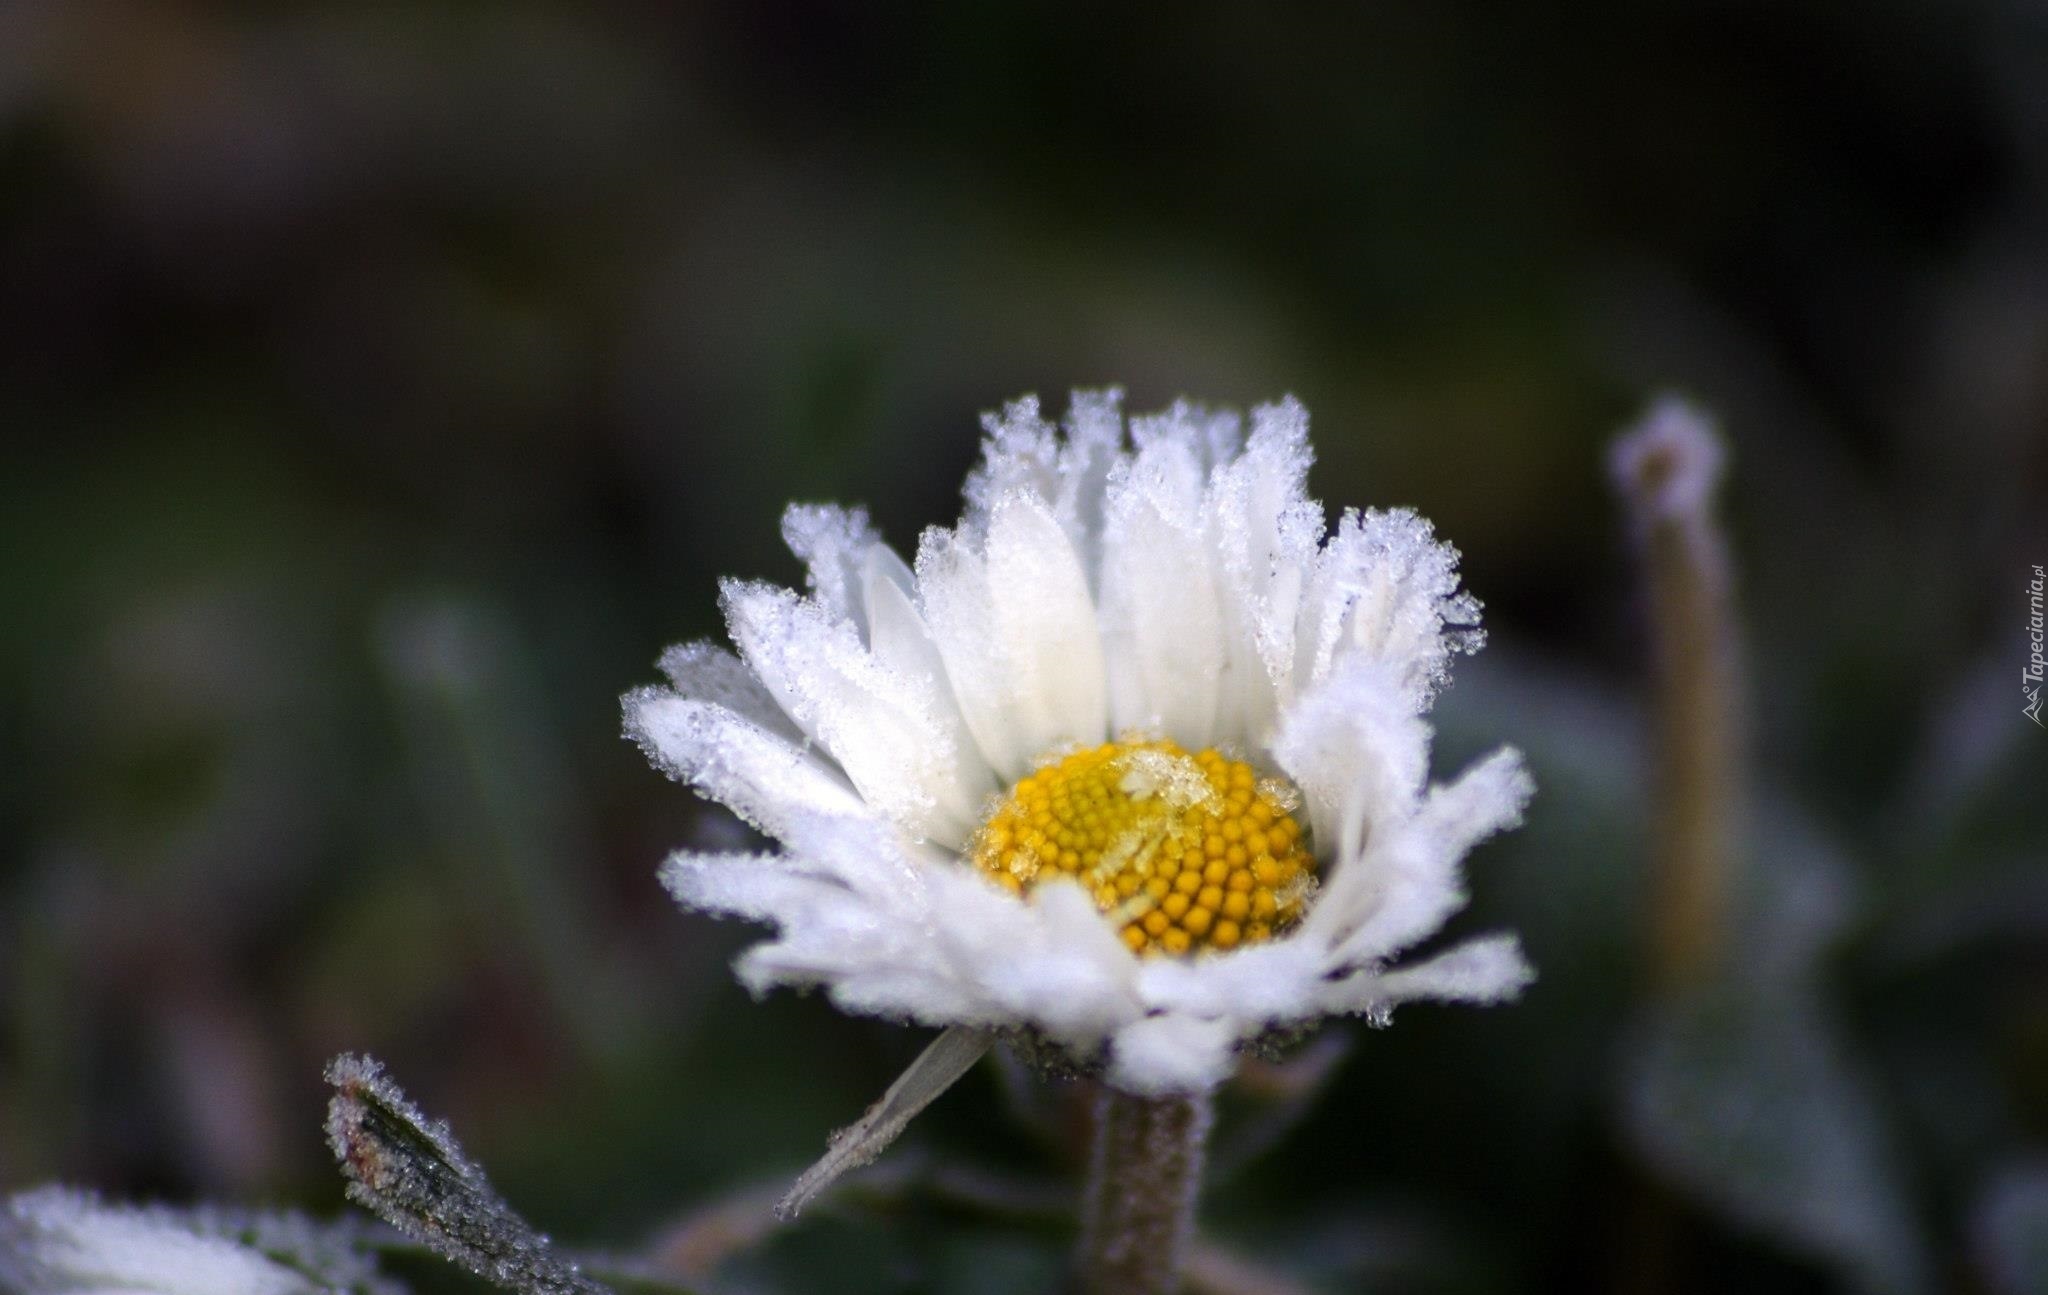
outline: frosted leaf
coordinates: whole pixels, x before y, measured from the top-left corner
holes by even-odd
[[[1928,1289],[1926,1263],[1874,1090],[1847,1057],[1837,1027],[1809,993],[1754,996],[1723,991],[1673,1005],[1652,1022],[1635,1050],[1623,1107],[1624,1123],[1635,1144],[1663,1175],[1741,1223],[1833,1265],[1859,1290],[1881,1295],[1907,1295]]]
[[[1910,1295],[1930,1286],[1925,1242],[1914,1217],[1880,1091],[1864,1070],[1818,982],[1819,961],[1854,909],[1853,877],[1813,827],[1766,804],[1760,840],[1770,842],[1769,854],[1735,874],[1726,947],[1740,951],[1713,984],[1667,1004],[1644,1023],[1632,1050],[1623,1108],[1624,1127],[1644,1156],[1670,1180],[1739,1222],[1833,1266],[1857,1289],[1881,1295]]]
[[[16,1295],[400,1295],[403,1287],[379,1275],[361,1230],[348,1223],[323,1224],[296,1214],[247,1212],[210,1207],[183,1209],[108,1205],[92,1194],[53,1186],[17,1194],[0,1207],[0,1287]]]
[[[2018,1166],[1997,1178],[1982,1198],[1972,1222],[1972,1246],[1987,1289],[1995,1295],[2037,1295],[2048,1290],[2048,1165],[2038,1161]]]
[[[609,1295],[607,1288],[586,1275],[497,1197],[480,1167],[466,1157],[443,1122],[427,1119],[372,1059],[344,1054],[330,1063],[325,1077],[335,1088],[326,1125],[330,1145],[347,1181],[349,1198],[470,1273],[518,1295]]]

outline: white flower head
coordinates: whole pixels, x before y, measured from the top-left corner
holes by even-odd
[[[722,593],[736,655],[703,642],[673,648],[661,662],[671,683],[625,697],[626,728],[655,762],[778,842],[773,855],[677,854],[663,878],[685,908],[758,920],[777,929],[737,963],[748,987],[818,986],[848,1012],[1046,1040],[1126,1091],[1149,1095],[1199,1093],[1228,1078],[1240,1047],[1344,1013],[1382,1020],[1395,1003],[1420,997],[1487,1003],[1513,997],[1532,977],[1513,936],[1486,937],[1403,967],[1391,961],[1437,931],[1465,902],[1461,859],[1476,842],[1517,822],[1533,787],[1517,752],[1503,748],[1446,785],[1430,785],[1428,710],[1456,655],[1479,646],[1478,603],[1458,588],[1455,553],[1409,510],[1345,512],[1332,532],[1305,486],[1311,457],[1305,410],[1291,399],[1255,410],[1250,421],[1186,404],[1126,423],[1115,392],[1078,394],[1059,429],[1027,398],[984,420],[988,439],[958,526],[927,530],[907,566],[856,510],[793,506],[783,533],[810,571],[808,594],[735,580]]]
[[[0,1289],[19,1295],[401,1295],[402,1288],[380,1277],[351,1227],[319,1223],[291,1214],[257,1214],[206,1208],[187,1210],[109,1205],[89,1193],[51,1186],[25,1192],[0,1203]]]

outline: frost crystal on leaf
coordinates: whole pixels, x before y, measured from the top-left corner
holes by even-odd
[[[331,1062],[325,1076],[337,1092],[330,1102],[327,1129],[330,1145],[347,1180],[350,1198],[450,1261],[504,1289],[527,1295],[607,1295],[607,1288],[584,1274],[497,1196],[480,1168],[465,1157],[444,1123],[426,1118],[371,1058],[344,1055]]]

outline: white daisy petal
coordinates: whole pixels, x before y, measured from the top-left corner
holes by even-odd
[[[1326,681],[1294,702],[1287,712],[1272,747],[1274,759],[1304,793],[1320,852],[1335,863],[1317,911],[1329,908],[1330,894],[1362,886],[1365,878],[1345,876],[1348,864],[1362,852],[1370,835],[1412,806],[1425,778],[1430,729],[1406,704],[1390,672],[1371,663],[1361,663]]]
[[[862,598],[864,568],[868,551],[882,545],[865,509],[793,504],[786,509],[781,523],[785,544],[808,566],[808,586],[820,605],[835,617],[865,626]]]
[[[940,652],[923,617],[914,604],[915,577],[893,552],[882,545],[871,550],[864,585],[864,598],[869,617],[870,649],[879,665],[914,690],[920,711],[929,715],[943,733],[961,766],[954,781],[960,794],[977,800],[995,789],[995,777],[964,721]]]
[[[956,847],[965,842],[989,785],[977,762],[959,757],[941,714],[934,711],[931,683],[885,669],[860,642],[851,624],[816,603],[769,585],[727,582],[723,597],[732,634],[747,662],[799,726],[837,761],[866,801],[914,836]]]
[[[1305,410],[1291,399],[1255,410],[1253,431],[1241,455],[1212,473],[1208,504],[1224,597],[1225,632],[1231,641],[1233,670],[1223,684],[1224,720],[1256,745],[1267,741],[1292,670],[1295,624],[1302,594],[1324,530],[1321,508],[1306,493],[1306,476],[1313,457],[1307,441]]]
[[[1235,1019],[1242,1023],[1244,1033],[1253,1033],[1268,1025],[1292,1022],[1317,1013],[1305,998],[1304,986],[1313,987],[1327,972],[1331,963],[1326,951],[1312,940],[1292,939],[1245,947],[1226,957],[1211,956],[1189,960],[1159,958],[1148,960],[1140,975],[1140,995],[1149,1006],[1197,1016]]]
[[[1030,750],[1012,714],[1005,682],[1007,654],[995,621],[994,599],[983,557],[958,532],[935,529],[926,532],[919,546],[915,568],[919,595],[932,641],[938,651],[958,709],[985,761],[1001,778],[1014,778],[1037,752]]]
[[[751,669],[731,652],[705,640],[674,645],[662,654],[658,667],[669,678],[676,696],[718,704],[762,729],[801,744],[807,739]]]
[[[1503,746],[1471,766],[1452,783],[1432,788],[1418,814],[1418,828],[1433,837],[1442,856],[1460,858],[1477,843],[1501,831],[1519,826],[1524,811],[1536,788],[1519,750]]]
[[[1408,1000],[1426,999],[1483,1004],[1497,1003],[1517,997],[1535,978],[1515,936],[1502,935],[1468,941],[1422,962],[1385,972],[1361,971],[1325,984],[1320,995],[1322,1009],[1332,1013],[1374,1013]]]
[[[1059,495],[1061,478],[1060,447],[1054,426],[1041,416],[1039,400],[1033,395],[1006,404],[999,414],[985,414],[981,421],[986,436],[982,463],[970,474],[963,489],[967,507],[962,523],[963,534],[979,535],[984,529],[996,499],[1020,492],[1032,493],[1049,503]]]
[[[1216,467],[1236,458],[1243,448],[1243,421],[1234,411],[1224,410],[1213,411],[1182,399],[1160,414],[1131,417],[1130,436],[1141,456],[1159,442],[1177,443],[1193,456],[1205,476]]]
[[[894,549],[885,544],[876,544],[869,549],[863,560],[862,580],[866,598],[871,604],[874,592],[879,585],[885,583],[894,585],[907,596],[914,597],[916,590],[916,576]]]
[[[993,623],[1006,649],[1010,702],[1022,739],[1037,751],[1049,751],[1069,743],[1101,741],[1107,726],[1106,684],[1097,618],[1081,562],[1050,511],[1028,495],[1012,495],[995,502],[987,542],[987,577],[996,596]]]
[[[1060,488],[1053,498],[1055,511],[1092,583],[1100,568],[1100,541],[1108,480],[1122,456],[1123,418],[1121,411],[1122,390],[1114,389],[1072,392],[1066,418]]]
[[[1456,549],[1435,540],[1431,524],[1410,510],[1346,512],[1316,561],[1302,609],[1295,649],[1294,686],[1301,689],[1325,678],[1340,661],[1374,660],[1396,672],[1415,710],[1425,709],[1448,675],[1448,661],[1455,652],[1475,652],[1483,642],[1477,601],[1458,587]]]
[[[1208,746],[1217,736],[1218,688],[1229,658],[1217,585],[1205,564],[1190,563],[1189,554],[1203,551],[1207,521],[1202,504],[1207,477],[1201,447],[1162,432],[1110,483],[1105,522],[1101,622],[1111,684],[1113,729],[1171,733],[1187,746]]]
[[[713,915],[737,917],[783,927],[803,924],[812,918],[811,909],[835,909],[850,888],[827,869],[809,865],[797,856],[736,853],[706,854],[685,852],[672,856],[661,868],[660,880],[679,904],[688,909]]]
[[[1118,1032],[1112,1043],[1109,1077],[1118,1088],[1141,1095],[1160,1096],[1207,1091],[1227,1079],[1234,1068],[1233,1050],[1238,1035],[1231,1022],[1176,1014],[1161,1014],[1140,1020]]]
[[[1084,1048],[1136,1014],[1136,959],[1117,939],[1090,897],[1077,884],[1061,883],[1041,887],[1031,899],[1039,938],[1027,945],[991,950],[998,960],[991,969],[1001,989],[1001,1000],[1021,1018],[1036,1020],[1050,1037]]]
[[[1107,688],[1099,630],[1086,578],[1069,540],[1043,500],[1026,493],[1011,493],[990,503],[984,552],[976,552],[961,532],[928,531],[918,555],[917,574],[926,617],[966,724],[996,774],[1010,780],[1028,770],[1031,759],[1069,744],[1100,741],[1107,729]]]
[[[962,533],[981,535],[999,500],[1022,493],[1046,503],[1088,573],[1096,571],[1102,506],[1108,476],[1119,457],[1122,438],[1121,391],[1112,389],[1098,392],[1074,392],[1063,442],[1041,414],[1035,396],[1012,402],[998,415],[984,416],[983,425],[987,435],[984,462],[969,478],[964,491],[968,505]]]
[[[1428,937],[1467,902],[1461,862],[1470,848],[1483,838],[1519,822],[1522,809],[1534,788],[1517,751],[1506,747],[1474,765],[1454,783],[1433,788],[1417,809],[1348,866],[1365,886],[1340,889],[1332,902],[1317,907],[1337,958],[1347,963],[1383,958]]]
[[[721,705],[686,698],[664,689],[650,688],[629,693],[624,700],[625,730],[658,768],[725,806],[755,828],[778,837],[796,817],[809,813],[867,818],[874,813],[836,770],[815,756]]]

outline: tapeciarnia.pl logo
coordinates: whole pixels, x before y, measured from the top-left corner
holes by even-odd
[[[2041,564],[2033,565],[2033,578],[2029,584],[2030,613],[2028,623],[2028,635],[2031,649],[2028,663],[2023,672],[2023,690],[2026,700],[2022,712],[2039,726],[2048,728],[2042,717],[2044,669],[2048,669],[2048,661],[2044,661],[2044,587],[2048,587],[2048,575]]]

